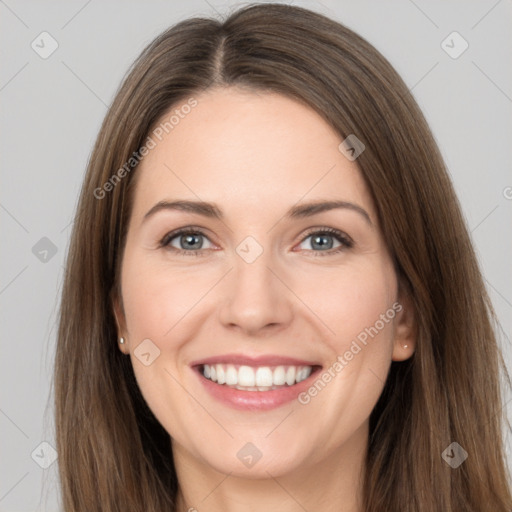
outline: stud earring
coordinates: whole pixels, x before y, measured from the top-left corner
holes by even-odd
[[[402,348],[407,349],[408,347],[408,345],[406,344],[402,346],[404,347]]]
[[[121,344],[124,344],[125,342],[124,338],[122,336],[119,340],[120,345]]]

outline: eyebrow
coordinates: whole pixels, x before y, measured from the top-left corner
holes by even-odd
[[[295,205],[288,210],[284,217],[290,219],[304,218],[335,209],[349,209],[361,215],[369,225],[373,227],[373,224],[368,213],[362,207],[350,202],[337,200],[317,200],[317,201]],[[223,219],[223,213],[214,203],[199,201],[183,200],[169,201],[163,200],[154,205],[145,215],[142,222],[159,212],[168,210],[183,211],[204,216],[210,218],[221,220]]]

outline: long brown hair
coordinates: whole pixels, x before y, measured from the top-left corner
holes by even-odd
[[[364,493],[366,511],[464,512],[477,511],[510,512],[512,505],[504,457],[499,373],[504,370],[493,328],[495,320],[456,196],[427,123],[406,85],[383,56],[364,39],[340,24],[306,9],[279,4],[246,6],[222,21],[199,18],[181,22],[159,36],[141,53],[121,86],[104,121],[89,162],[74,223],[63,288],[55,368],[56,430],[63,505],[66,512],[90,510],[144,512],[174,511],[178,484],[173,462],[169,435],[155,418],[140,394],[129,359],[119,351],[111,300],[119,290],[119,274],[137,169],[137,159],[126,165],[146,141],[151,129],[171,107],[212,87],[237,86],[281,93],[313,107],[343,138],[353,133],[367,146],[357,162],[375,202],[381,226],[401,284],[408,291],[416,315],[417,351],[409,361],[393,363],[382,395],[370,418],[370,433]],[[465,462],[454,470],[442,459],[442,452],[455,441],[469,454]]]

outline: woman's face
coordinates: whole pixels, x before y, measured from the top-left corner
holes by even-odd
[[[397,278],[383,239],[372,200],[355,161],[351,161],[338,148],[342,140],[316,112],[282,95],[249,92],[231,88],[214,90],[195,97],[197,104],[192,108],[174,107],[165,120],[177,109],[181,112],[164,137],[153,137],[156,144],[140,163],[122,267],[122,303],[115,302],[120,334],[128,341],[119,347],[130,356],[139,387],[151,410],[172,438],[174,454],[225,473],[251,477],[278,476],[326,461],[355,460],[366,449],[368,418],[382,390],[392,360],[403,360],[412,354],[414,342],[410,336],[410,311],[398,295]]]

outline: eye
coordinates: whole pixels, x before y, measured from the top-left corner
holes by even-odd
[[[214,244],[210,241],[204,232],[200,229],[192,227],[186,227],[166,234],[159,244],[159,246],[182,255],[207,255],[207,250],[215,248]],[[331,228],[316,228],[307,235],[302,241],[299,246],[300,249],[309,251],[316,255],[331,255],[352,247],[354,244],[351,238],[341,231]],[[304,243],[311,247],[303,247]]]
[[[299,246],[300,248],[318,253],[325,253],[330,254],[337,253],[351,247],[354,245],[352,239],[342,232],[332,228],[326,228],[318,229],[318,228],[306,236]],[[309,245],[309,247],[303,247],[304,244]]]
[[[160,241],[160,246],[177,252],[181,254],[194,255],[201,253],[203,249],[211,249],[214,247],[205,234],[201,230],[190,228],[185,228],[169,233]]]

